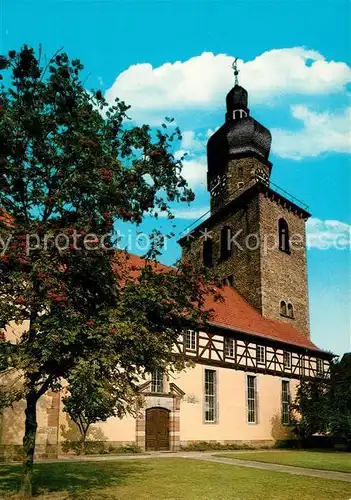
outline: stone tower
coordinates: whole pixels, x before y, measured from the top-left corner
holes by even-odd
[[[211,215],[179,241],[185,255],[202,261],[205,266],[214,268],[217,275],[226,284],[232,286],[254,307],[264,316],[290,323],[309,338],[309,322],[305,235],[305,223],[310,215],[302,204],[288,194],[270,186],[271,163],[268,158],[271,144],[271,134],[266,128],[250,116],[247,91],[236,83],[226,97],[227,110],[224,124],[209,139],[207,148],[208,166],[208,187],[211,197]]]

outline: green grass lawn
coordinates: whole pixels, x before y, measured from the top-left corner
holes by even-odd
[[[52,463],[37,464],[35,468],[35,483],[39,500],[178,500],[293,500],[297,498],[305,500],[349,500],[351,496],[351,483],[288,474],[207,462],[189,459],[162,458],[156,459],[86,462]],[[20,467],[16,465],[0,465],[0,500],[14,499],[20,476]]]
[[[302,450],[300,451],[292,451],[256,451],[244,453],[229,452],[218,454],[215,456],[230,458],[234,458],[244,460],[249,460],[263,462],[307,468],[343,472],[351,472],[351,453],[326,451],[327,452],[309,451]]]

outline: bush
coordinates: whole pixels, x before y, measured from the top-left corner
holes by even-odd
[[[181,446],[181,450],[186,451],[199,451],[222,450],[246,450],[254,449],[254,447],[247,443],[229,443],[223,444],[219,442],[195,441],[187,445]]]
[[[333,449],[348,450],[348,444],[346,440],[341,439],[337,437],[320,435],[314,435],[303,439],[292,439],[280,440],[275,443],[274,448],[283,449],[320,449],[331,450]]]
[[[301,442],[297,439],[288,439],[284,440],[279,440],[274,444],[274,448],[281,449],[297,449],[302,447],[302,446]]]
[[[127,445],[115,447],[111,445],[109,445],[108,449],[108,453],[115,454],[135,454],[142,453],[142,451],[140,447],[134,444],[129,444]]]
[[[102,441],[85,441],[85,455],[106,454],[135,454],[142,453],[141,448],[133,443],[122,446],[115,447],[111,444],[106,448],[106,442]],[[65,441],[62,445],[62,450],[65,454],[71,451],[77,455],[81,454],[81,441]]]
[[[85,441],[85,455],[99,454],[103,454],[105,451],[105,443],[102,441]],[[81,448],[82,446],[80,441],[65,441],[62,445],[62,450],[64,453],[68,453],[72,451],[77,455],[81,455]]]

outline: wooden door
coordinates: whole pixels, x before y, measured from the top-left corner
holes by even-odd
[[[146,450],[150,451],[169,450],[169,411],[164,408],[151,408],[146,410]]]

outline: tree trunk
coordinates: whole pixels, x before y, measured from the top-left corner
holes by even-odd
[[[25,412],[25,432],[23,440],[23,451],[24,455],[23,462],[23,468],[21,490],[20,490],[22,498],[32,498],[32,490],[33,468],[35,446],[37,425],[37,418],[36,411],[37,397],[36,392],[32,391],[27,394],[26,399],[27,406]]]
[[[86,440],[88,428],[84,430],[83,430],[82,434],[81,443],[81,455],[85,455],[86,453]]]
[[[81,444],[80,455],[85,455],[85,438],[82,438],[81,440]]]

